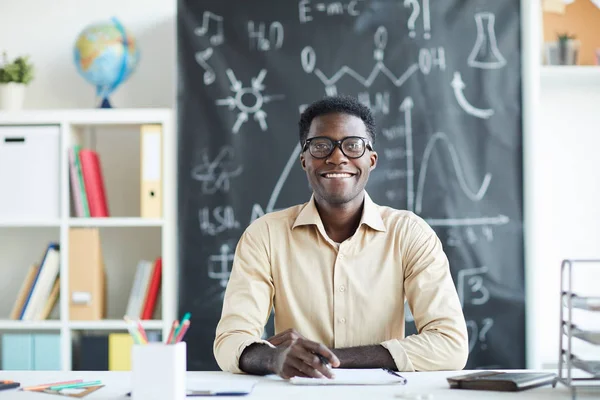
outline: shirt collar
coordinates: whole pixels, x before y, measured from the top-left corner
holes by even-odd
[[[386,229],[377,205],[372,200],[366,191],[364,193],[364,204],[363,211],[359,225],[365,224],[378,231],[385,232]],[[323,224],[315,204],[314,192],[310,199],[302,209],[296,218],[294,223],[292,229],[298,226],[309,225],[315,225],[319,227],[323,227]]]

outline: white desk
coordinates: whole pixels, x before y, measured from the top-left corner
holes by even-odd
[[[445,377],[466,373],[470,371],[402,373],[408,380],[407,385],[379,386],[296,386],[276,378],[239,375],[211,371],[209,372],[188,372],[188,384],[205,380],[242,379],[259,379],[251,395],[232,397],[212,397],[216,399],[269,399],[276,400],[313,399],[342,400],[398,399],[397,394],[409,392],[423,394],[431,394],[433,400],[472,399],[570,399],[570,393],[564,385],[559,384],[553,389],[551,385],[522,392],[490,392],[449,389]],[[105,387],[83,398],[86,399],[131,399],[125,395],[130,389],[130,372],[106,372],[75,371],[67,372],[53,371],[49,372],[39,371],[0,371],[0,380],[15,380],[26,386],[72,379],[101,380]],[[53,400],[73,398],[40,393],[11,390],[0,391],[0,399],[5,400],[17,399],[27,400],[42,399]],[[600,387],[597,391],[578,392],[577,399],[600,399]],[[199,399],[211,397],[193,397]]]

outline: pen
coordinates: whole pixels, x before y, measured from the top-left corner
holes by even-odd
[[[331,368],[329,361],[323,355],[316,353],[315,353],[320,360],[323,365],[329,368]]]

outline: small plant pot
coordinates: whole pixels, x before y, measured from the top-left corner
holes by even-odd
[[[0,110],[14,111],[22,109],[24,104],[25,92],[26,85],[19,83],[12,82],[0,84]]]
[[[580,47],[580,42],[575,40],[567,40],[565,41],[561,41],[545,43],[546,61],[548,65],[577,65],[578,61],[578,55]]]

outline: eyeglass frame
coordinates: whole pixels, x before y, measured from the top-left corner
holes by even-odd
[[[334,140],[326,136],[316,136],[305,140],[302,152],[309,150],[309,154],[316,159],[325,159],[331,156],[335,150],[336,147],[338,147],[344,156],[353,159],[358,159],[365,155],[367,149],[374,151],[371,140],[361,136],[347,136],[340,140]],[[315,139],[326,139],[330,141],[333,145],[330,153],[325,156],[321,157],[317,157],[312,154],[309,149],[310,142]],[[348,139],[360,139],[363,141],[364,145],[363,153],[359,156],[350,156],[346,154],[342,147],[342,142]]]

